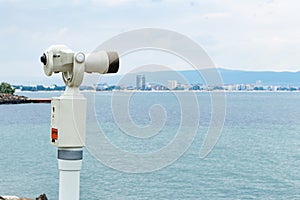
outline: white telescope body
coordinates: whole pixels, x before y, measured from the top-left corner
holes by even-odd
[[[116,73],[118,70],[119,64],[119,60],[118,55],[116,52],[112,52],[98,51],[100,52],[95,52],[88,54],[85,62],[85,72],[90,73],[96,72],[101,74],[112,73]]]
[[[51,45],[41,57],[41,61],[44,65],[44,71],[47,76],[50,76],[54,73],[62,72],[62,77],[67,87],[65,93],[59,97],[52,98],[51,105],[51,125],[50,138],[51,144],[61,148],[83,147],[85,144],[85,133],[86,125],[85,127],[86,109],[86,100],[83,95],[80,94],[78,88],[83,80],[84,72],[91,73],[98,73],[102,74],[111,73],[116,73],[119,68],[119,55],[115,52],[109,52],[103,51],[93,52],[89,54],[85,54],[81,52],[75,52],[64,45]]]
[[[44,71],[47,76],[51,76],[53,73],[57,73],[62,72],[63,78],[67,86],[73,86],[78,87],[82,83],[83,77],[84,72],[91,73],[98,73],[102,74],[111,73],[117,73],[119,68],[119,57],[117,52],[110,52],[102,51],[94,52],[85,55],[83,52],[75,52],[70,49],[64,45],[51,45],[41,57],[41,61],[44,65]]]
[[[58,167],[60,172],[59,185],[59,200],[79,200],[80,194],[80,172],[82,163],[83,151],[82,147],[85,147],[86,117],[86,99],[79,91],[79,87],[83,81],[84,73],[98,73],[102,74],[111,73],[117,73],[119,66],[119,55],[115,52],[110,52],[102,51],[94,52],[85,55],[83,52],[75,52],[63,45],[54,45],[49,47],[40,59],[44,67],[44,71],[47,76],[50,76],[54,73],[62,72],[62,77],[67,87],[65,93],[58,97],[52,98],[51,105],[51,118],[50,141],[51,144],[58,147]]]

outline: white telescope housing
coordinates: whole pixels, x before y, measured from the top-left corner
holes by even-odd
[[[79,51],[75,52],[64,45],[51,45],[40,58],[43,64],[45,75],[50,76],[54,73],[62,72],[62,77],[67,87],[65,93],[59,97],[52,98],[51,105],[51,125],[50,138],[51,144],[61,148],[82,147],[85,145],[85,134],[86,100],[83,95],[80,94],[78,88],[83,81],[84,73],[98,73],[102,74],[111,73],[116,73],[119,68],[119,58],[117,52],[109,52],[103,51],[93,52],[89,54],[85,54]]]
[[[80,172],[82,164],[83,151],[82,147],[85,147],[86,123],[86,99],[79,91],[79,87],[83,80],[84,72],[91,73],[98,73],[102,74],[111,73],[116,73],[119,68],[119,55],[115,52],[100,51],[91,53],[86,55],[82,52],[75,52],[63,45],[54,45],[49,47],[40,59],[44,67],[44,71],[47,76],[51,76],[52,74],[61,72],[64,81],[67,87],[65,93],[58,97],[52,98],[51,105],[51,118],[50,141],[51,144],[58,147],[58,167],[60,172],[59,187],[59,200],[79,200],[80,194],[79,190],[80,182]]]
[[[70,49],[64,45],[51,45],[41,57],[41,61],[44,65],[44,71],[47,76],[51,76],[53,73],[57,73],[62,72],[63,79],[67,86],[71,86],[79,87],[82,82],[84,72],[91,73],[98,73],[102,74],[111,73],[117,73],[119,68],[119,57],[117,52],[110,52],[102,51],[94,52],[85,55],[83,52],[75,52]]]

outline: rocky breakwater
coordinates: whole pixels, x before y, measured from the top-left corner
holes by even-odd
[[[44,194],[40,195],[41,196],[34,198],[36,199],[28,198],[21,198],[14,196],[0,196],[0,200],[48,200],[47,196]]]
[[[16,104],[27,103],[31,103],[31,100],[24,96],[21,96],[9,94],[0,93],[0,104]]]

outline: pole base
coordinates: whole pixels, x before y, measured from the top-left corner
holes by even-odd
[[[82,167],[82,152],[83,152],[82,148],[63,149],[59,148],[61,149],[58,149],[58,157],[59,179],[59,200],[79,200],[80,192],[80,171]]]

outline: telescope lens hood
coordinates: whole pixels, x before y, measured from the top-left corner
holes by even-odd
[[[109,65],[107,73],[117,73],[119,69],[119,57],[117,52],[107,52],[109,60]]]

